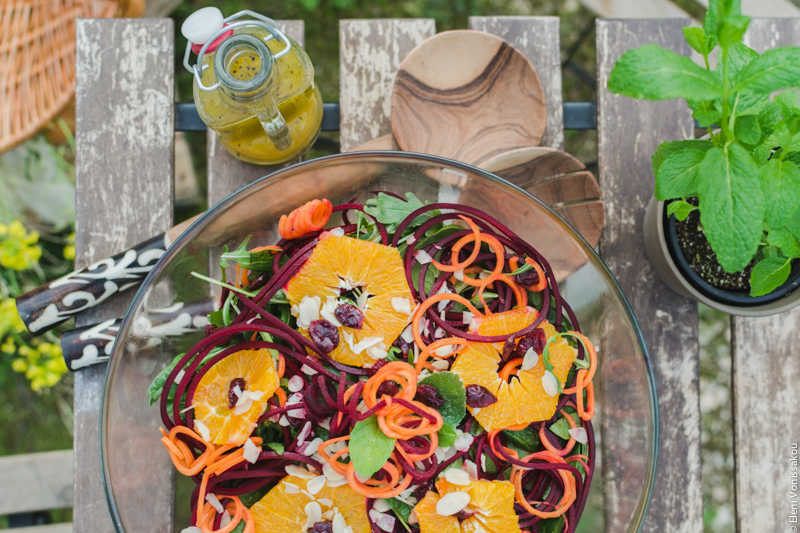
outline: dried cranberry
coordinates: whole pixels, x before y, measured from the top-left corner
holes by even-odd
[[[497,402],[497,398],[484,387],[476,384],[471,384],[466,386],[466,405],[473,408],[484,408]]]
[[[377,391],[377,396],[379,397],[385,394],[390,396],[394,396],[400,392],[400,387],[396,382],[389,380],[382,382]]]
[[[234,409],[238,401],[239,397],[234,390],[238,385],[239,389],[239,395],[245,390],[246,384],[245,380],[242,378],[234,378],[230,383],[229,387],[228,396],[229,403],[228,406],[229,409]]]
[[[332,323],[324,319],[320,319],[312,322],[309,326],[308,331],[311,338],[323,353],[330,353],[337,347],[340,341],[338,330]]]
[[[520,273],[515,276],[515,281],[521,285],[526,286],[534,285],[540,282],[539,275],[535,269],[531,268],[530,270]]]
[[[385,359],[378,359],[374,364],[369,370],[369,374],[370,376],[374,376],[380,369],[388,363],[389,362]]]
[[[461,522],[471,517],[474,513],[465,510],[461,510],[463,511],[460,511],[454,515],[458,520],[460,522]]]
[[[534,340],[526,336],[519,340],[516,347],[515,354],[519,357],[524,357],[528,350],[534,346]]]
[[[506,360],[516,348],[516,337],[512,334],[503,345],[502,354],[502,360]]]
[[[362,329],[364,319],[364,315],[358,307],[345,303],[340,305],[333,311],[336,318],[343,326],[355,329]]]
[[[426,495],[430,491],[434,491],[434,487],[433,482],[429,481],[420,485],[415,489],[413,494],[417,501],[421,501]]]
[[[399,348],[403,357],[407,359],[410,351],[410,345],[400,336],[393,342],[392,346]]]
[[[315,523],[312,532],[315,533],[333,533],[332,522],[328,521],[320,521]]]
[[[532,348],[537,354],[541,355],[543,351],[546,344],[547,340],[546,334],[542,328],[537,328],[532,331],[525,336],[533,341]]]
[[[427,406],[434,408],[438,408],[443,405],[445,400],[441,397],[436,389],[432,386],[424,384],[420,384],[417,388],[416,397],[420,402]]]

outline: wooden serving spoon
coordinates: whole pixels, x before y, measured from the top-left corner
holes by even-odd
[[[487,33],[467,30],[438,33],[417,46],[402,62],[395,81],[391,103],[391,120],[392,132],[401,150],[442,156],[478,166],[494,156],[510,150],[539,145],[546,127],[546,110],[543,88],[534,67],[519,51],[502,39]]]
[[[594,175],[578,160],[566,152],[546,147],[529,147],[503,153],[484,162],[480,167],[514,184],[535,196],[548,205],[576,229],[594,249],[598,244],[604,223],[604,210],[600,187]]]

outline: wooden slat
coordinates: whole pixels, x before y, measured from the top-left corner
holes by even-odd
[[[295,160],[285,164],[269,166],[251,164],[237,159],[224,148],[213,131],[209,130],[207,137],[207,151],[208,155],[207,176],[207,195],[209,208],[232,193],[260,178],[299,161]],[[304,21],[298,20],[288,20],[279,22],[281,30],[304,47]]]
[[[0,515],[71,507],[73,503],[73,450],[58,451],[0,457],[0,473],[7,482],[0,484]]]
[[[340,20],[340,116],[341,150],[345,151],[391,132],[390,115],[392,87],[399,64],[414,47],[435,33],[435,23],[433,19],[376,19],[372,20]]]
[[[754,17],[787,18],[800,17],[800,8],[794,4],[789,0],[741,0],[741,9],[743,14]],[[709,0],[694,0],[699,4],[707,8],[709,4]]]
[[[547,122],[546,131],[540,145],[560,149],[564,148],[560,42],[560,19],[556,17],[469,17],[469,29],[488,32],[504,39],[520,50],[536,69],[543,87],[547,112]]]
[[[689,50],[682,36],[682,27],[688,20],[597,20],[599,178],[605,200],[606,220],[600,247],[601,255],[628,297],[643,333],[653,366],[657,385],[660,422],[659,451],[655,488],[643,531],[696,533],[702,530],[702,514],[697,320],[697,305],[673,292],[658,281],[646,258],[642,242],[642,228],[644,209],[653,192],[654,181],[650,158],[660,141],[691,137],[693,123],[688,109],[682,101],[641,102],[609,93],[605,88],[613,64],[627,49],[654,42],[688,56]],[[630,502],[609,500],[607,491],[606,531],[621,531],[617,520],[628,513]],[[604,462],[614,461],[613,423],[604,418]],[[623,476],[605,479],[607,489],[612,495],[626,483],[641,483],[639,479],[630,480]]]
[[[174,79],[173,21],[169,19],[144,19],[140,20],[79,20],[77,25],[76,124],[76,176],[77,198],[76,229],[76,266],[81,267],[162,232],[172,226],[173,201]],[[98,446],[98,419],[106,365],[98,365],[76,374],[74,404],[75,428],[75,479],[74,522],[76,531],[101,533],[113,531],[103,489]],[[123,315],[133,294],[126,293],[80,316],[77,326],[98,322],[102,319]],[[148,507],[140,509],[143,517],[171,516],[171,499],[169,493],[160,494],[151,487],[138,488],[148,494]],[[157,485],[160,476],[168,475],[168,458],[162,465],[155,459],[147,465]],[[154,527],[151,519],[148,531],[163,531],[168,526]]]
[[[593,12],[599,17],[610,18],[641,19],[647,18],[652,19],[689,18],[688,14],[672,2],[668,0],[580,0],[581,4]]]
[[[12,530],[16,533],[73,533],[74,529],[73,523],[61,523],[59,524],[54,524],[39,526],[26,527]]]
[[[797,490],[791,491],[790,449],[800,441],[800,401],[800,357],[800,335],[797,327],[800,322],[800,308],[782,314],[763,318],[732,317],[732,359],[733,365],[732,394],[734,405],[734,446],[736,523],[738,532],[782,533],[789,530],[789,520],[791,499],[797,509]],[[745,36],[745,43],[760,53],[769,48],[800,45],[800,19],[753,19]],[[790,491],[796,493],[792,499]]]

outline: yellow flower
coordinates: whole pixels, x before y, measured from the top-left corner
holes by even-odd
[[[63,359],[61,348],[57,344],[34,340],[33,346],[23,345],[15,347],[18,357],[12,361],[12,369],[17,372],[22,373],[30,380],[32,390],[37,391],[54,386],[68,369]]]
[[[0,225],[0,266],[20,271],[30,269],[38,261],[41,256],[41,247],[36,244],[39,239],[38,233],[34,231],[28,233],[25,228],[19,220],[15,220],[8,226]]]
[[[24,333],[26,329],[25,325],[16,309],[15,300],[11,298],[0,301],[0,339],[8,332],[17,333]]]
[[[64,247],[63,252],[63,258],[70,260],[75,260],[75,236],[74,232],[68,236],[67,241],[68,244]]]

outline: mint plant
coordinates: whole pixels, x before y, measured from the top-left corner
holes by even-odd
[[[648,45],[626,52],[614,66],[608,81],[609,91],[639,99],[658,100],[681,98],[686,100],[700,126],[708,129],[710,140],[681,140],[662,143],[652,157],[655,180],[655,195],[658,200],[674,200],[668,207],[668,213],[683,221],[695,208],[699,210],[703,231],[721,266],[728,272],[739,272],[756,259],[751,275],[751,297],[768,294],[785,282],[791,271],[791,263],[800,256],[800,96],[795,88],[800,86],[800,47],[786,47],[769,50],[760,55],[741,42],[750,19],[742,15],[739,0],[711,0],[703,27],[684,27],[684,36],[690,47],[704,56],[705,69],[690,59],[655,45]],[[708,57],[716,49],[717,53],[716,67],[711,67]],[[695,207],[685,200],[696,196],[699,206]]]

